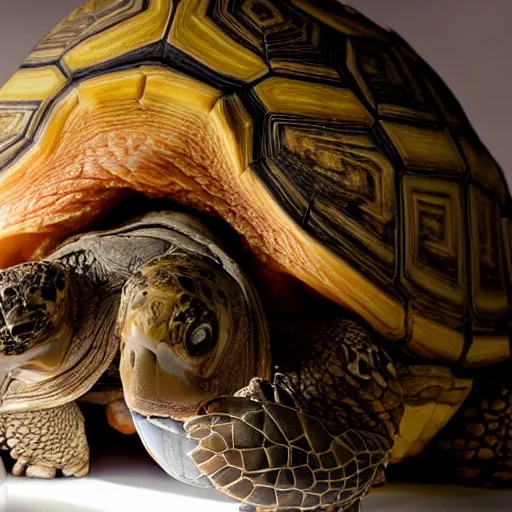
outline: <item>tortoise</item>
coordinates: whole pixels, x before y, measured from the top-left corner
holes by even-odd
[[[44,260],[23,263],[0,271],[2,325],[0,332],[0,387],[2,394],[0,409],[0,444],[16,462],[12,470],[13,475],[25,474],[31,477],[52,478],[59,469],[66,476],[85,476],[89,469],[89,451],[84,425],[84,418],[76,401],[107,405],[107,421],[123,434],[135,433],[131,416],[124,403],[119,371],[119,343],[115,328],[123,283],[141,267],[161,256],[173,254],[174,259],[182,257],[185,249],[189,258],[207,255],[229,268],[242,293],[251,296],[252,288],[217,245],[209,250],[202,239],[187,234],[198,222],[180,213],[165,211],[133,217],[110,228],[72,237]],[[261,308],[259,300],[249,300],[256,310],[250,312],[254,320],[254,327],[238,325],[249,336],[259,336],[259,325],[267,325],[257,321]],[[201,485],[200,475],[191,472],[194,468],[183,465],[182,473],[187,471],[196,485]],[[43,437],[37,450],[30,444],[35,437]],[[169,469],[175,477],[182,477],[173,467]],[[197,227],[193,233],[201,233]]]
[[[186,366],[202,358],[179,348],[181,319],[195,320],[188,310],[169,324],[150,311],[154,300],[174,320],[174,300],[186,293],[210,303],[201,287],[205,275],[226,276],[226,272],[191,264],[178,266],[164,258],[126,279],[117,323],[121,344],[120,368],[125,399],[144,438],[153,426],[165,437],[180,420],[188,437],[198,442],[190,457],[215,488],[253,507],[271,510],[357,507],[384,465],[420,454],[428,444],[460,480],[481,485],[511,485],[510,298],[512,272],[510,195],[502,170],[476,134],[458,101],[432,68],[397,33],[380,27],[354,9],[333,0],[112,0],[89,0],[46,35],[0,92],[2,136],[0,150],[0,267],[46,258],[62,241],[144,197],[164,200],[225,223],[235,234],[228,245],[257,289],[267,314],[271,343],[258,374],[245,376],[237,344],[229,354],[232,367],[210,375]],[[173,369],[165,387],[155,346],[166,337],[174,343]],[[217,356],[217,327],[200,335],[211,344],[208,354]]]

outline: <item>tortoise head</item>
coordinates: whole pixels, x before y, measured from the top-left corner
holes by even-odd
[[[0,371],[8,371],[14,368],[22,368],[40,376],[50,374],[60,365],[69,345],[72,328],[70,304],[68,298],[70,282],[68,270],[59,263],[43,261],[25,263],[0,271]]]
[[[250,304],[239,283],[222,265],[210,258],[186,254],[174,254],[156,259],[129,279],[124,286],[118,320],[118,328],[121,339],[121,376],[127,404],[134,411],[144,416],[167,416],[178,420],[192,415],[204,399],[224,394],[231,394],[245,385],[258,371],[258,346],[261,342],[254,337],[257,330],[252,327],[257,321],[251,313],[255,305]]]

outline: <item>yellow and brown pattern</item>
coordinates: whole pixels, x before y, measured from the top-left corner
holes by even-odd
[[[510,196],[501,170],[481,143],[452,93],[430,67],[398,35],[382,29],[351,8],[331,0],[320,3],[309,0],[89,0],[58,24],[27,58],[23,66],[0,91],[0,212],[4,221],[0,233],[10,244],[1,265],[25,258],[96,219],[129,188],[168,198],[220,215],[245,237],[250,247],[338,303],[356,312],[380,333],[427,359],[478,366],[508,358],[511,279]],[[13,205],[33,189],[40,209],[36,217]],[[44,196],[51,189],[58,189],[58,200]],[[70,188],[69,175],[82,179]],[[273,227],[266,232],[257,231],[256,225]],[[125,145],[130,146],[131,159],[125,159]],[[105,180],[100,194],[97,180]]]
[[[39,65],[57,62],[62,56],[72,48],[82,42],[109,28],[124,22],[147,8],[149,3],[144,0],[87,0],[73,11],[64,19],[53,28],[33,50],[25,60],[24,65]]]

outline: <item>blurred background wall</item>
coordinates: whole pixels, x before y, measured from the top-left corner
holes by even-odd
[[[435,68],[456,94],[483,140],[503,167],[511,185],[512,182],[512,0],[350,0],[346,2],[359,9],[373,20],[398,32]],[[80,4],[82,0],[0,0],[0,85],[5,82],[33,47],[49,30],[52,26],[76,6]]]

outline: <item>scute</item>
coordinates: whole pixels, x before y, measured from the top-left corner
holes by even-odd
[[[64,53],[81,42],[110,27],[122,22],[144,10],[146,1],[142,0],[86,0],[53,28],[33,50],[25,60],[25,65],[38,65],[58,62]]]
[[[162,179],[143,185],[144,165],[166,170],[174,165],[172,149],[162,134],[176,129],[172,116],[180,119],[180,127],[193,126],[200,140],[212,140],[219,153],[208,155],[202,178],[209,188],[215,185],[214,167],[226,156],[218,195],[235,209],[243,205],[250,210],[250,227],[243,234],[277,258],[277,263],[331,299],[361,315],[378,331],[427,359],[478,367],[510,357],[508,330],[512,276],[512,221],[509,210],[510,196],[503,173],[475,133],[456,99],[436,73],[395,33],[384,30],[353,9],[334,0],[89,0],[53,29],[27,58],[25,65],[0,92],[0,203],[8,204],[14,196],[1,196],[16,186],[16,174],[33,168],[47,180],[57,180],[50,161],[67,161],[60,144],[68,144],[82,116],[97,127],[97,139],[83,141],[73,157],[74,175],[104,179],[107,192],[96,203],[104,206],[126,187],[154,194],[164,188],[173,199],[197,206],[199,202],[175,191],[180,187]],[[58,234],[59,223],[69,231],[69,219],[55,220],[55,208],[49,216],[51,224],[41,226],[12,206],[6,227],[42,246]],[[62,203],[73,215],[79,230],[103,213],[99,207],[74,211],[70,197],[75,192],[61,184]],[[204,209],[220,213],[242,232],[243,222],[213,199]],[[78,188],[82,199],[99,194],[85,179]],[[255,231],[254,225],[276,225],[280,235]],[[40,141],[51,141],[59,151],[49,154]],[[65,107],[72,116],[49,123]],[[135,149],[136,157],[126,159],[125,145]],[[31,148],[33,160],[24,160],[23,148]],[[140,120],[129,131],[122,120]],[[120,127],[108,132],[113,116]],[[183,130],[176,140],[190,136]]]
[[[24,137],[30,124],[32,118],[37,108],[36,104],[23,106],[13,105],[0,106],[0,166],[11,157],[15,155],[24,141]]]
[[[252,50],[237,42],[208,16],[208,10],[209,4],[216,4],[208,0],[188,0],[178,5],[174,21],[172,25],[168,40],[171,45],[183,51],[210,68],[231,78],[247,81],[251,81],[266,74],[268,67],[262,58],[254,54]],[[224,2],[219,2],[221,10]]]

